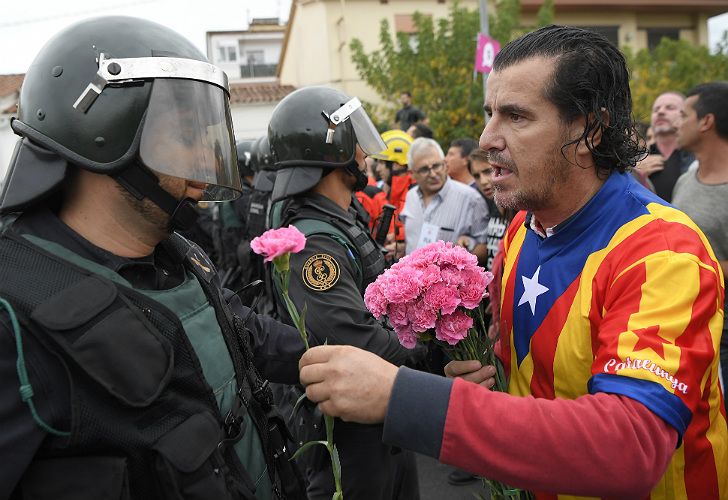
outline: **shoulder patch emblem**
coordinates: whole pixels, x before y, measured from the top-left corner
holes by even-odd
[[[339,279],[340,273],[340,267],[336,260],[329,254],[315,254],[308,259],[304,264],[302,270],[302,280],[307,287],[315,291],[325,291],[333,287]]]

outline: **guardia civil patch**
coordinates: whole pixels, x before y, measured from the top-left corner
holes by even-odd
[[[330,254],[315,254],[308,259],[304,264],[302,270],[302,279],[305,285],[309,288],[316,291],[324,291],[333,287],[339,279],[340,269],[336,260]]]

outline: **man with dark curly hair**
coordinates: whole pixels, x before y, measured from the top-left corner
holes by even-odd
[[[728,493],[728,440],[724,407],[718,379],[718,349],[723,319],[724,286],[719,264],[699,229],[687,216],[638,184],[628,172],[641,153],[635,139],[627,68],[623,55],[602,36],[579,28],[547,26],[511,42],[497,55],[488,84],[485,109],[491,116],[480,138],[480,147],[489,152],[497,205],[519,211],[505,235],[500,325],[502,357],[508,376],[508,394],[491,392],[493,368],[476,362],[450,362],[445,371],[452,380],[393,366],[368,353],[341,346],[318,347],[305,354],[300,364],[307,395],[326,413],[361,422],[384,422],[384,440],[512,486],[533,491],[539,499],[560,495],[619,498],[724,498]]]

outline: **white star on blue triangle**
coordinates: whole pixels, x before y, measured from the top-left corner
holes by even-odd
[[[538,282],[540,269],[540,265],[534,273],[533,277],[529,278],[522,275],[522,279],[524,287],[524,292],[518,304],[520,306],[525,303],[528,302],[533,316],[535,313],[536,303],[538,296],[550,290]]]

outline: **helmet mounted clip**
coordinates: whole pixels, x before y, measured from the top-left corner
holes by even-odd
[[[196,80],[210,83],[222,88],[229,96],[229,88],[227,75],[221,70],[215,66],[206,62],[193,59],[170,57],[112,58],[101,52],[98,58],[99,69],[93,79],[81,94],[73,105],[74,109],[86,113],[107,85],[122,85],[144,80],[150,80],[158,78]]]
[[[348,101],[331,115],[327,115],[325,111],[322,111],[322,115],[329,120],[326,136],[326,144],[333,144],[333,137],[336,127],[348,119],[353,112],[362,107],[362,104],[358,98],[354,97]]]

